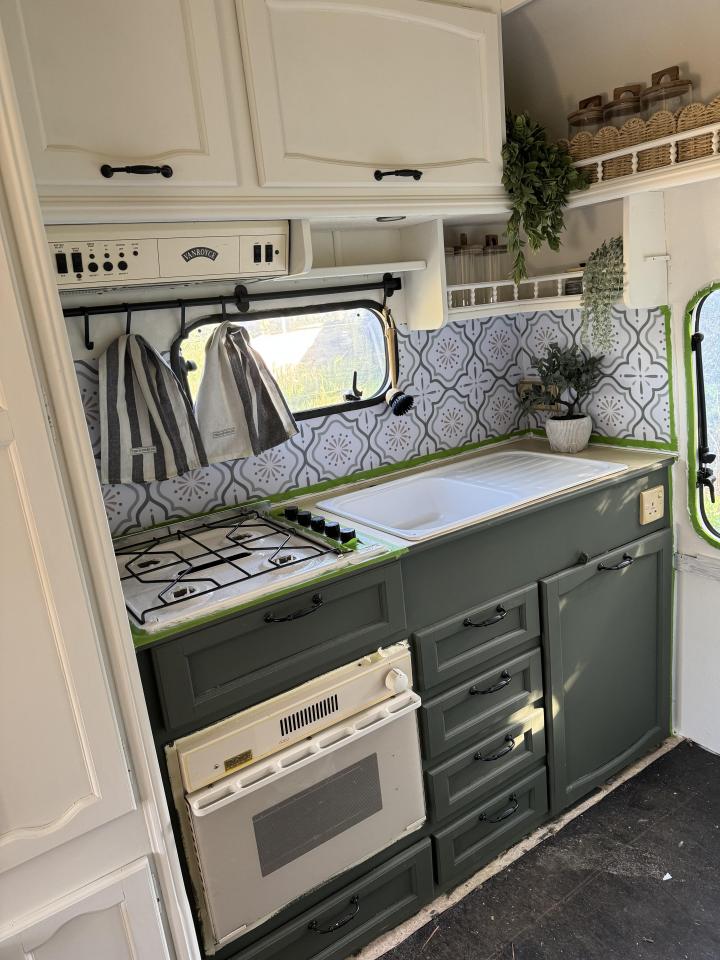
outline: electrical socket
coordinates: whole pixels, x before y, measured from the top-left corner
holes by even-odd
[[[640,525],[646,525],[652,523],[660,519],[664,516],[664,488],[661,486],[657,486],[644,491],[640,495]]]

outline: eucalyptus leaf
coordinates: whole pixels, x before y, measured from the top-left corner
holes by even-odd
[[[508,249],[513,258],[513,280],[517,283],[527,277],[525,258],[522,250],[527,242],[534,251],[546,243],[554,250],[559,249],[561,232],[564,228],[564,211],[570,191],[584,189],[589,185],[584,174],[575,168],[568,152],[560,144],[548,143],[545,130],[525,113],[516,114],[508,110],[506,114],[506,141],[503,148],[503,184],[510,199],[511,215],[507,229]]]

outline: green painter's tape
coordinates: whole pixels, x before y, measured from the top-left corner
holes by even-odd
[[[291,594],[309,589],[319,584],[365,570],[372,566],[393,560],[407,553],[407,548],[389,548],[388,552],[348,567],[323,574],[281,589],[266,593],[252,600],[197,617],[152,633],[145,631],[131,623],[131,631],[135,649],[143,648],[167,638],[195,628],[209,624],[228,617],[237,615],[278,600]]]
[[[720,288],[720,281],[715,281],[697,292],[690,300],[685,310],[684,319],[684,360],[686,401],[688,425],[688,449],[687,453],[688,469],[688,510],[692,525],[699,536],[715,548],[720,548],[720,542],[705,528],[699,510],[699,496],[696,483],[698,465],[697,454],[697,422],[695,406],[695,380],[692,359],[691,339],[695,308],[702,298]]]

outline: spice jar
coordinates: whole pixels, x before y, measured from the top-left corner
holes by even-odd
[[[647,121],[655,113],[662,111],[668,111],[674,114],[692,102],[692,81],[687,78],[680,78],[680,67],[676,65],[653,73],[650,86],[643,91],[641,99],[641,106],[643,118]]]
[[[632,84],[615,88],[613,94],[613,100],[607,103],[604,108],[604,124],[620,128],[627,120],[640,115],[642,84]]]
[[[579,101],[578,110],[568,114],[568,137],[571,141],[575,135],[582,132],[594,134],[602,127],[604,118],[602,99],[602,95],[598,94]]]

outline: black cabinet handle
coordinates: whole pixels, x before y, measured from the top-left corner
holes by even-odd
[[[598,566],[598,571],[616,571],[628,567],[634,562],[634,558],[628,554],[625,553],[621,562],[615,565],[606,565],[601,562]]]
[[[511,682],[512,678],[511,674],[507,670],[503,670],[501,674],[501,679],[493,685],[483,690],[478,689],[475,685],[471,686],[469,690],[469,695],[484,695],[493,693],[500,690]]]
[[[323,604],[322,595],[318,593],[312,596],[312,606],[305,610],[296,611],[283,617],[274,617],[271,613],[267,613],[264,618],[265,623],[279,623],[293,621],[309,615],[317,611]]]
[[[404,177],[412,177],[415,181],[419,181],[423,175],[422,171],[415,169],[401,169],[386,171],[382,171],[378,169],[374,171],[374,176],[375,180],[380,181],[389,176]]]
[[[516,744],[514,739],[511,735],[506,735],[505,740],[506,746],[496,753],[485,757],[481,752],[475,753],[475,760],[482,760],[488,762],[496,761],[509,753],[514,749]]]
[[[496,607],[497,614],[494,616],[478,623],[473,622],[469,617],[464,619],[463,626],[467,627],[480,628],[489,626],[497,623],[503,620],[507,615],[507,611],[501,604]]]
[[[519,808],[519,803],[516,794],[511,794],[509,798],[509,806],[507,807],[496,815],[491,817],[484,813],[480,815],[479,820],[490,823],[498,823],[508,818],[516,813]]]
[[[103,164],[100,168],[101,175],[106,178],[112,178],[115,173],[125,173],[139,175],[144,175],[159,174],[166,178],[171,178],[174,172],[172,167],[168,165],[155,166],[142,164],[123,166],[112,166],[108,164]]]
[[[353,908],[351,912],[337,921],[324,928],[320,928],[318,920],[311,921],[308,925],[308,930],[316,934],[329,934],[334,932],[348,924],[358,913],[360,908],[359,895],[354,895],[349,902],[350,906]]]

